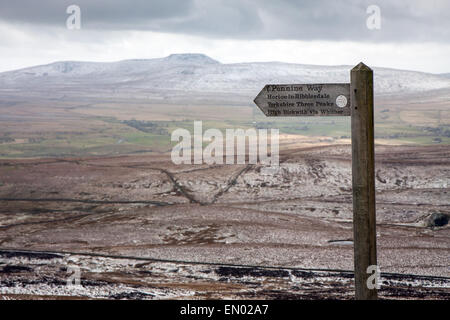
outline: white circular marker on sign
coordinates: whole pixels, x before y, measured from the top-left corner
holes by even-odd
[[[339,95],[336,99],[336,105],[341,108],[345,107],[347,104],[347,98],[343,95]]]

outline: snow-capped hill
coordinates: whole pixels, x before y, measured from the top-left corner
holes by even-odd
[[[105,67],[105,63],[88,62],[68,61],[61,61],[45,65],[31,67],[14,71],[5,72],[0,74],[0,79],[4,79],[11,80],[15,79],[18,80],[23,80],[30,79],[38,77],[61,76],[65,75],[69,77],[72,76],[84,75],[93,73],[97,73],[103,71]]]
[[[18,70],[0,73],[0,79],[10,80],[32,80],[39,77],[54,77],[59,76],[63,77],[67,80],[72,77],[77,77],[86,75],[111,77],[118,78],[122,75],[139,74],[145,73],[158,72],[168,67],[179,67],[206,66],[221,63],[203,54],[172,54],[165,58],[151,59],[136,59],[124,60],[116,62],[91,62],[65,61],[55,62],[50,64],[26,68]]]
[[[211,58],[206,55],[197,53],[191,53],[189,54],[172,54],[165,58],[163,59],[166,61],[170,63],[189,64],[197,64],[201,65],[216,64],[221,64],[218,61]]]
[[[52,64],[48,66],[49,71],[51,72],[66,73],[72,72],[73,70],[81,67],[86,65],[79,62],[64,61],[62,62],[57,62]],[[34,68],[34,69],[40,69],[41,70],[46,68]],[[29,72],[33,73],[33,67]],[[42,70],[41,73],[42,75]]]
[[[351,66],[321,66],[274,62],[256,63],[245,63],[223,64],[203,54],[173,54],[167,57],[155,59],[136,59],[113,62],[86,62],[66,61],[12,71],[0,73],[0,88],[20,90],[35,90],[56,91],[62,87],[93,92],[99,88],[110,88],[116,92],[131,92],[135,94],[139,92],[176,90],[192,92],[217,92],[255,94],[266,84],[299,83],[318,83],[349,82]],[[380,94],[421,92],[435,89],[450,88],[450,77],[420,72],[380,68],[374,68],[375,93]]]

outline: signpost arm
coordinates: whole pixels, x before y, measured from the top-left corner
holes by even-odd
[[[374,152],[374,129],[373,108],[374,104],[373,89],[373,71],[361,62],[351,70],[351,125],[352,147],[352,173],[354,252],[355,287],[356,291],[356,299],[377,299],[377,288],[369,289],[367,283],[368,277],[372,275],[366,271],[370,265],[377,265],[376,248],[376,230]]]

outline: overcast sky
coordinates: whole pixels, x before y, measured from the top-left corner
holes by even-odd
[[[354,65],[361,61],[369,65],[416,70],[438,73],[450,72],[450,0],[361,0],[316,0],[312,1],[288,0],[122,0],[21,0],[9,1],[1,0],[0,5],[0,71],[4,71],[62,60],[111,61],[126,59],[163,57],[173,53],[191,52],[204,53],[221,62],[280,61],[310,64],[336,65],[341,64]],[[81,30],[67,29],[66,22],[70,15],[66,12],[68,5],[78,5],[81,10]],[[368,29],[367,23],[368,18],[372,28],[376,22],[376,13],[366,10],[374,5],[380,9],[380,29]]]

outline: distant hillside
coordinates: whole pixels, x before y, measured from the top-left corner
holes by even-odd
[[[68,61],[59,62],[12,71],[0,73],[0,88],[9,90],[54,91],[60,93],[66,90],[105,91],[140,94],[138,93],[178,90],[191,93],[200,92],[228,92],[248,94],[258,92],[266,83],[310,83],[349,82],[349,72],[352,66],[323,66],[294,64],[275,62],[223,64],[203,54],[174,54],[164,58],[135,60],[127,60],[108,63]],[[410,71],[381,68],[374,68],[375,74],[375,92],[379,94],[421,92],[435,89],[450,88],[450,80],[449,76]]]

